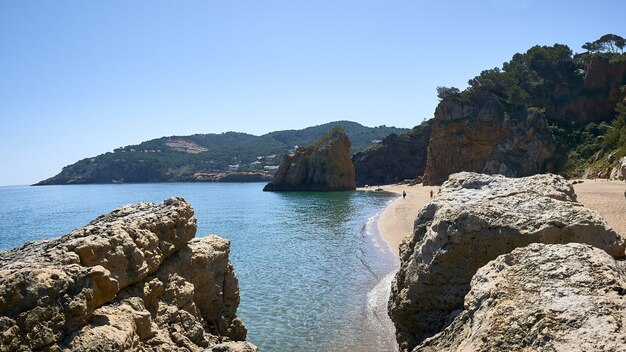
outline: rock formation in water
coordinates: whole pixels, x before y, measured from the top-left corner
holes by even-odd
[[[355,169],[350,157],[350,140],[341,127],[335,127],[328,132],[310,146],[298,148],[294,154],[286,154],[279,168],[269,183],[264,187],[263,191],[344,191],[356,189],[355,182]]]
[[[196,219],[191,205],[181,198],[171,198],[160,204],[144,203],[119,208],[60,238],[32,242],[12,250],[0,252],[0,351],[46,350],[97,351],[202,351],[257,350],[254,346],[244,341],[247,333],[244,323],[235,315],[239,302],[238,280],[229,258],[230,241],[214,236],[195,239]]]
[[[371,148],[353,155],[352,160],[355,167],[357,186],[389,184],[408,179],[413,179],[423,175],[426,161],[427,149],[431,132],[432,119],[417,126],[407,133],[390,135]]]
[[[626,317],[625,310],[626,278],[624,263],[618,262],[604,251],[585,244],[573,243],[561,245],[548,245],[535,243],[500,256],[478,270],[471,282],[471,289],[465,297],[464,309],[444,331],[427,340],[415,349],[422,352],[525,351],[604,351],[609,352],[626,351]]]
[[[442,186],[438,195],[422,209],[415,223],[414,234],[406,237],[400,247],[401,266],[394,280],[389,305],[389,311],[397,330],[397,339],[402,351],[410,351],[426,339],[434,335],[451,322],[464,306],[464,298],[470,289],[470,281],[478,269],[497,257],[532,243],[563,243],[576,242],[585,243],[604,250],[615,258],[624,257],[625,242],[598,214],[577,203],[573,188],[562,177],[553,175],[539,175],[516,179],[463,172],[451,176]]]

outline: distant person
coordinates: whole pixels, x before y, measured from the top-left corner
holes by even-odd
[[[430,198],[432,199],[434,195],[434,191],[432,190],[430,190]]]
[[[404,190],[402,194],[404,200],[405,196],[406,198],[406,193]]]

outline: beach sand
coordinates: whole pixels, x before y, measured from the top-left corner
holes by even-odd
[[[384,209],[379,218],[378,227],[381,234],[388,244],[393,253],[399,255],[399,246],[406,235],[412,233],[414,221],[420,211],[430,200],[430,193],[431,189],[436,194],[438,187],[432,186],[423,186],[420,184],[412,186],[396,184],[392,185],[374,186],[367,189],[360,188],[360,190],[366,190],[370,191],[381,187],[384,191],[398,194],[400,196]],[[408,195],[403,199],[401,195],[404,190]]]
[[[412,233],[414,221],[420,211],[430,200],[430,190],[437,194],[438,186],[423,186],[419,184],[414,186],[402,185],[390,185],[376,186],[361,190],[371,191],[377,188],[381,188],[385,191],[401,195],[382,211],[378,224],[379,230],[394,254],[398,255],[399,246],[406,235]],[[578,201],[588,208],[599,212],[611,227],[626,238],[626,199],[624,195],[626,188],[626,183],[622,181],[592,180],[584,180],[584,182],[574,186]],[[407,194],[406,198],[400,197],[404,190]]]
[[[609,181],[600,179],[596,181],[592,180],[583,180],[583,183],[575,184],[574,187],[578,201],[587,207],[600,213],[607,222],[613,228],[624,237],[626,237],[626,197],[623,195],[626,190],[626,183],[623,181]]]

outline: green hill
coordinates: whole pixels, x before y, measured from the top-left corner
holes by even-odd
[[[309,145],[334,126],[341,126],[352,141],[352,154],[365,149],[375,141],[381,140],[390,134],[408,131],[408,129],[383,126],[375,127],[367,127],[351,121],[338,121],[299,130],[288,130],[272,132],[261,136],[235,132],[229,132],[218,134],[197,134],[189,136],[177,136],[163,137],[116,149],[98,156],[84,159],[63,168],[58,175],[37,183],[37,185],[62,184],[160,182],[198,181],[198,175],[231,170],[246,171],[262,170],[266,166],[279,165],[283,155],[298,146]]]

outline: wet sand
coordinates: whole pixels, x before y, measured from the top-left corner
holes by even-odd
[[[399,246],[406,235],[412,233],[413,229],[413,223],[422,207],[430,201],[430,191],[432,190],[436,194],[438,187],[434,186],[423,186],[420,184],[412,186],[395,184],[391,185],[376,186],[361,190],[373,190],[381,187],[384,191],[398,194],[400,196],[384,209],[380,216],[378,224],[379,231],[390,247],[393,253],[398,254]],[[408,195],[403,199],[401,195],[404,190]]]

